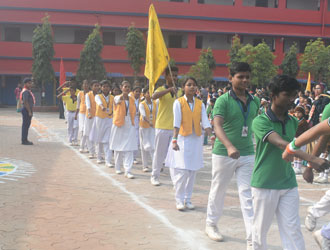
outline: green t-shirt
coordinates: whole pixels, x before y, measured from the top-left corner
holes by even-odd
[[[321,120],[323,120],[321,121],[325,120],[330,117],[330,103],[326,105],[323,111]]]
[[[213,113],[213,117],[220,116],[224,118],[223,128],[226,135],[231,142],[237,149],[240,153],[241,156],[254,155],[254,150],[252,138],[252,131],[251,127],[253,119],[257,116],[260,104],[260,100],[258,98],[251,95],[247,93],[248,97],[245,113],[248,113],[246,124],[248,128],[248,134],[246,137],[242,137],[242,129],[244,125],[244,118],[241,107],[244,108],[244,104],[239,105],[239,100],[232,89],[230,91],[220,96],[217,100],[214,106]],[[228,156],[227,150],[217,137],[214,146],[213,153],[217,155]]]
[[[298,120],[294,117],[288,115],[286,120],[283,122],[279,121],[270,108],[265,113],[255,118],[252,125],[252,129],[254,133],[257,145],[256,150],[255,163],[251,181],[251,187],[270,189],[288,189],[297,187],[296,177],[290,162],[286,162],[282,157],[283,150],[268,142],[267,138],[271,133],[275,132],[281,136],[285,140],[289,142],[293,140],[298,126]]]

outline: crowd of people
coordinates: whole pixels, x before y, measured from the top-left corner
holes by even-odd
[[[193,209],[192,194],[197,171],[203,167],[203,143],[207,144],[207,135],[212,143],[212,176],[207,208],[205,231],[209,238],[216,241],[222,241],[223,237],[219,231],[218,224],[223,212],[226,191],[231,179],[235,174],[246,233],[247,249],[267,249],[266,237],[274,216],[276,214],[283,249],[306,249],[301,231],[299,213],[299,196],[295,174],[302,173],[305,164],[304,179],[313,183],[313,169],[327,176],[329,166],[327,160],[317,157],[325,151],[329,137],[324,135],[315,146],[306,151],[302,146],[307,143],[307,139],[301,141],[300,138],[310,134],[310,142],[316,139],[314,127],[322,120],[328,120],[321,123],[327,135],[330,128],[326,123],[330,118],[329,97],[323,94],[324,88],[322,84],[315,85],[314,93],[300,92],[301,86],[295,78],[283,75],[276,76],[265,88],[250,90],[251,67],[246,63],[237,63],[231,67],[229,76],[230,86],[218,89],[214,86],[198,89],[197,81],[191,77],[184,79],[180,88],[177,84],[178,80],[178,68],[173,67],[171,72],[165,69],[165,84],[157,88],[154,93],[149,93],[148,86],[142,87],[139,82],[134,82],[133,87],[127,80],[119,84],[112,84],[107,80],[89,82],[85,79],[82,84],[82,90],[78,90],[75,82],[67,82],[58,88],[58,97],[64,102],[69,142],[72,146],[79,146],[80,153],[89,153],[89,158],[96,158],[97,163],[114,169],[116,174],[122,174],[122,166],[125,178],[134,179],[132,168],[140,151],[142,162],[142,171],[151,172],[150,181],[153,186],[161,186],[160,175],[163,167],[169,167],[171,179],[175,190],[175,204],[178,211]],[[309,208],[305,223],[309,230],[314,230],[317,218],[330,211],[326,205],[330,198],[323,198],[323,212],[316,213],[321,205]],[[315,232],[318,243],[325,249],[330,249],[330,236],[326,227]],[[24,128],[25,111],[30,116],[30,111],[24,106],[32,94],[27,85],[21,98],[24,105],[22,112]]]

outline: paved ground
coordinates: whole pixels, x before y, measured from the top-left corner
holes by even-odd
[[[29,249],[46,250],[50,249],[69,250],[74,249],[99,250],[145,249],[246,249],[245,240],[245,232],[237,193],[235,180],[231,181],[225,202],[224,214],[219,223],[219,227],[225,238],[225,242],[217,243],[208,239],[204,232],[206,207],[211,175],[210,150],[205,147],[205,168],[198,172],[192,201],[197,207],[195,211],[179,212],[175,209],[174,195],[167,168],[160,178],[163,184],[159,187],[150,186],[149,174],[142,172],[141,165],[134,166],[133,172],[137,179],[131,180],[114,174],[114,170],[98,164],[93,160],[89,160],[86,155],[78,153],[77,148],[68,146],[66,138],[66,126],[63,120],[59,120],[57,113],[35,113],[29,137],[36,145],[24,146],[20,144],[21,116],[12,109],[0,109],[0,249],[24,250]],[[307,206],[318,200],[330,186],[328,185],[307,184],[298,176],[301,199],[300,208],[301,221],[303,222]],[[268,236],[269,249],[282,249],[275,219]],[[310,233],[302,225],[302,230],[305,238],[307,249],[318,249]],[[319,220],[318,227],[328,221],[330,217],[325,217]],[[1,165],[6,171],[1,173]]]

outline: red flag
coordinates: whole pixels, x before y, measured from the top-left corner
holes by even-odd
[[[60,75],[59,84],[60,86],[63,85],[63,84],[66,80],[66,76],[64,68],[63,60],[61,56],[60,67]]]

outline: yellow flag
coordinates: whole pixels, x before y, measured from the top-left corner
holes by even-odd
[[[306,86],[306,91],[312,92],[311,91],[311,80],[310,71],[308,74],[308,78]]]
[[[169,60],[170,60],[169,56],[162,34],[158,20],[156,12],[154,8],[153,4],[151,4],[149,10],[149,19],[148,34],[147,43],[146,58],[146,62],[144,74],[149,80],[149,91],[151,96],[153,94],[155,85],[160,76],[168,64]]]

